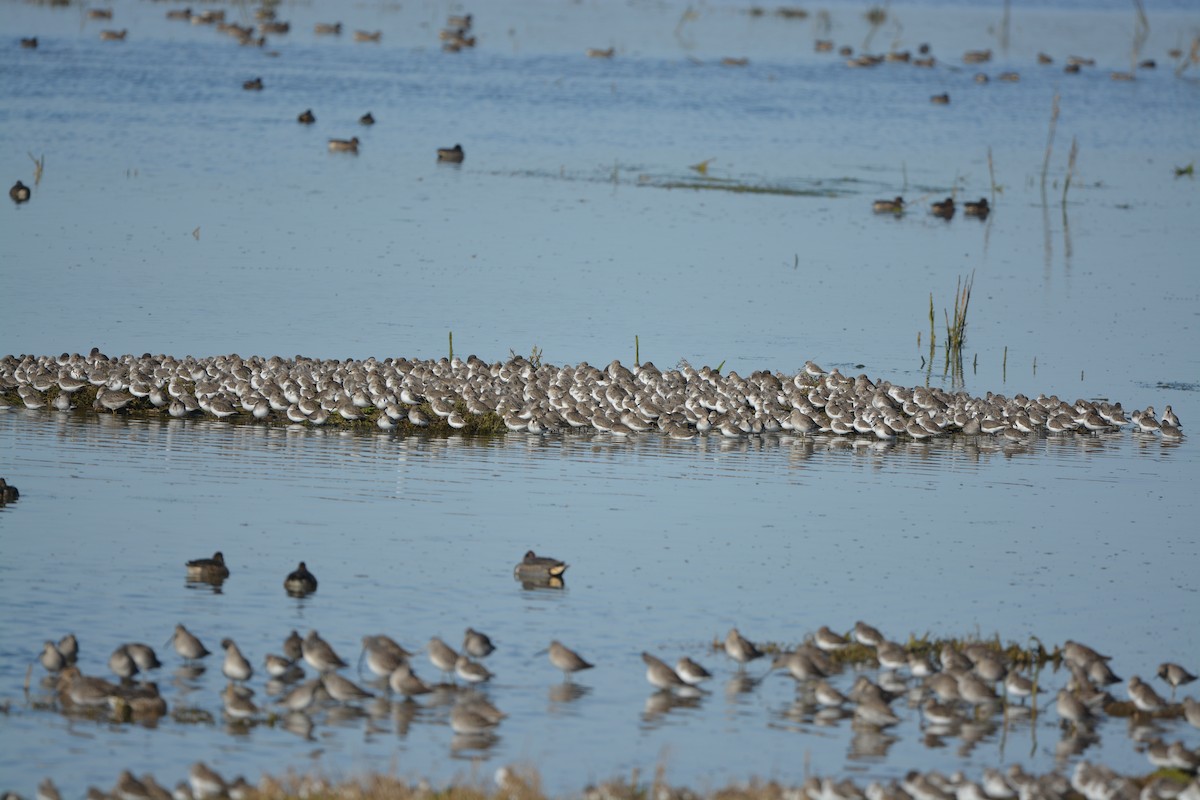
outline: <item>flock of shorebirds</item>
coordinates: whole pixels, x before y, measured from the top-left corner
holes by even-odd
[[[902,782],[859,789],[853,782],[809,779],[797,800],[1052,800],[1073,788],[1089,800],[1200,800],[1200,751],[1161,738],[1179,718],[1200,729],[1200,702],[1190,697],[1174,702],[1175,691],[1197,677],[1178,663],[1161,663],[1156,674],[1171,691],[1171,700],[1135,674],[1126,683],[1127,701],[1112,697],[1107,688],[1122,681],[1106,656],[1073,640],[1054,651],[1014,658],[996,642],[946,643],[939,650],[915,641],[905,645],[888,639],[876,628],[859,620],[845,635],[823,626],[790,651],[753,643],[734,627],[714,650],[721,650],[736,665],[729,691],[750,692],[767,676],[751,676],[746,668],[772,650],[771,671],[781,670],[796,681],[797,699],[786,715],[807,724],[830,725],[848,719],[857,731],[885,732],[910,713],[918,715],[927,740],[958,736],[1001,713],[1036,719],[1039,698],[1062,672],[1066,677],[1053,702],[1067,753],[1080,753],[1097,740],[1096,725],[1108,716],[1127,717],[1152,768],[1175,770],[1176,780],[1135,781],[1081,761],[1070,782],[1056,774],[1035,778],[1015,768],[1006,773],[988,769],[980,782],[913,772]],[[220,694],[222,716],[230,726],[278,725],[307,739],[324,714],[332,719],[348,712],[395,716],[411,722],[418,713],[452,729],[454,749],[488,749],[507,715],[495,705],[489,685],[495,675],[483,662],[497,649],[489,635],[467,627],[459,651],[435,635],[422,650],[443,681],[429,682],[415,674],[418,655],[384,633],[362,637],[358,683],[341,673],[351,665],[314,630],[303,636],[293,630],[282,642],[281,653],[266,654],[261,662],[274,711],[257,701],[249,683],[258,672],[254,663],[231,638],[221,639],[221,673],[228,682]],[[46,641],[37,660],[46,671],[56,707],[64,713],[105,717],[117,722],[152,723],[170,711],[155,682],[135,680],[164,666],[151,646],[138,642],[121,643],[106,661],[117,682],[81,672],[79,641],[70,633],[57,642]],[[654,690],[644,708],[647,719],[701,703],[714,673],[686,654],[672,665],[650,652],[641,652],[646,680]],[[237,797],[234,785],[200,762],[172,793],[125,771],[111,792],[89,789],[88,799],[143,800]],[[587,694],[572,679],[597,665],[556,639],[539,651],[563,677],[560,702],[572,702]],[[211,651],[181,623],[168,640],[180,661],[184,682],[198,678]],[[529,551],[512,570],[520,580],[562,578],[567,563]],[[221,554],[187,563],[188,580],[223,581],[229,573]],[[54,800],[52,780],[39,800]],[[175,711],[196,716],[200,710],[186,707]],[[1018,662],[1035,665],[1029,673]],[[851,664],[853,678],[842,675]]]
[[[622,436],[653,432],[682,441],[706,434],[734,437],[783,432],[804,435],[826,434],[884,443],[901,439],[922,440],[953,435],[1000,437],[1018,442],[1046,435],[1101,434],[1132,426],[1136,432],[1179,441],[1182,424],[1168,404],[1160,418],[1152,406],[1127,413],[1120,403],[1079,399],[1067,402],[1054,395],[974,396],[933,387],[904,387],[885,380],[825,370],[810,361],[793,375],[759,370],[746,376],[685,364],[675,370],[660,370],[648,361],[629,369],[615,360],[602,369],[586,363],[556,366],[515,357],[506,362],[486,362],[478,358],[329,360],[228,355],[203,358],[142,354],[110,358],[95,349],[87,355],[0,357],[0,406],[67,411],[86,407],[100,413],[157,412],[180,418],[206,416],[222,420],[274,422],[317,426],[332,423],[373,425],[381,430],[407,432],[425,428],[464,429],[490,417],[508,430],[542,434],[576,430]]]

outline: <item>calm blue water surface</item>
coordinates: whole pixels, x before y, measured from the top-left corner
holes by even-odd
[[[1200,18],[1187,2],[1153,6],[1142,54],[1160,64],[1128,84],[1108,77],[1129,67],[1134,15],[1125,4],[1014,4],[1008,50],[998,44],[1002,6],[900,2],[872,35],[859,4],[829,3],[831,39],[879,51],[930,42],[941,66],[848,70],[840,58],[813,53],[818,21],[752,17],[733,5],[516,3],[476,12],[478,48],[443,54],[437,36],[450,4],[287,6],[294,33],[245,49],[207,27],[167,21],[162,3],[116,2],[114,21],[4,0],[0,20],[12,44],[0,50],[0,174],[33,185],[32,155],[46,157],[31,203],[0,209],[0,352],[213,353],[439,358],[449,346],[493,361],[540,346],[549,363],[633,361],[635,335],[644,360],[792,371],[808,360],[905,384],[1121,400],[1129,408],[1174,406],[1190,432],[1200,417],[1196,181],[1173,173],[1199,157],[1200,96],[1195,67],[1175,77],[1166,50],[1186,46]],[[173,785],[201,757],[228,775],[315,769],[339,776],[379,769],[444,781],[514,763],[536,764],[553,792],[664,763],[669,779],[698,786],[764,775],[799,782],[806,771],[890,779],[914,767],[968,772],[1018,762],[1035,771],[1072,767],[1054,712],[982,726],[928,748],[916,709],[896,702],[903,722],[880,741],[842,722],[817,726],[789,678],[752,664],[748,688],[712,642],[736,624],[751,639],[794,644],[824,624],[843,631],[864,618],[891,636],[993,634],[1013,641],[1081,639],[1112,655],[1117,674],[1150,676],[1165,659],[1198,668],[1196,448],[1133,435],[1040,440],[1022,448],[959,441],[883,448],[773,436],[738,441],[587,437],[417,438],[0,410],[0,471],[23,495],[0,516],[0,781],[27,794],[48,774],[72,797],[130,767]],[[229,635],[258,663],[293,629],[318,629],[349,661],[362,635],[386,631],[411,649],[474,625],[497,639],[491,697],[508,715],[490,748],[456,750],[445,705],[371,705],[360,714],[318,713],[310,739],[276,726],[230,727],[221,721],[219,661],[191,680],[167,652],[158,682],[171,705],[213,714],[211,724],[162,720],[155,729],[61,716],[26,670],[43,640],[77,632],[85,673],[104,674],[108,653],[125,640],[160,645],[182,621],[212,648]],[[717,673],[710,692],[689,707],[655,709],[639,655],[692,656]],[[940,329],[959,277],[974,273],[964,374],[946,375],[940,349],[928,364],[930,294]],[[571,561],[565,592],[524,592],[510,567],[530,546]],[[1124,720],[1108,721],[1085,757],[1131,773],[1147,769]],[[998,190],[988,222],[927,217],[931,199],[991,195],[988,149]],[[570,694],[538,651],[556,637],[597,663]],[[234,574],[218,594],[185,586],[183,561],[224,550]],[[301,557],[318,573],[320,592],[302,602],[284,596],[279,583]],[[1017,69],[1021,82],[977,84],[962,51],[994,47],[988,74]],[[708,179],[793,195],[670,188],[706,179],[690,167],[709,158]],[[901,219],[873,217],[870,201],[902,193],[915,207]],[[1040,179],[1054,94],[1062,104],[1043,196]],[[462,166],[437,165],[433,152],[460,141],[468,154]],[[361,137],[359,156],[327,153],[328,137]],[[1200,747],[1198,731],[1167,724],[1157,734]],[[313,36],[312,23],[343,19],[341,39]],[[1071,53],[1097,58],[1080,76],[1060,71]],[[1079,154],[1065,205],[1062,190],[1072,138]],[[385,31],[380,45],[353,43],[353,28]],[[100,42],[103,27],[129,28],[125,43]],[[584,58],[585,47],[612,47],[612,61]],[[264,92],[243,92],[241,82],[262,75]],[[720,67],[724,56],[750,58],[746,68]],[[294,122],[309,107],[318,124]]]

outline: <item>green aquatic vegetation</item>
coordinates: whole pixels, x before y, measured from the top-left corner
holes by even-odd
[[[682,179],[668,180],[656,183],[642,182],[642,185],[651,185],[666,189],[684,189],[722,191],[738,194],[755,194],[789,196],[826,197],[836,196],[834,192],[824,189],[799,189],[775,185],[753,184],[732,180],[709,178],[705,180],[686,180]]]
[[[1175,177],[1190,176],[1194,175],[1194,162],[1193,162],[1184,167],[1174,167],[1174,173]]]

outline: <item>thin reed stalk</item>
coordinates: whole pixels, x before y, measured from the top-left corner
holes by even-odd
[[[1078,150],[1078,145],[1077,138],[1073,136],[1068,161],[1068,167],[1063,190],[1062,203],[1065,207],[1069,187],[1074,174]]]
[[[990,188],[990,204],[993,205],[995,204],[997,188],[995,176],[993,156],[991,147],[989,146],[987,151],[989,172]]]
[[[1041,175],[1041,185],[1044,191],[1047,175],[1052,152],[1058,118],[1060,113],[1060,95],[1056,92],[1053,98],[1048,138]]]

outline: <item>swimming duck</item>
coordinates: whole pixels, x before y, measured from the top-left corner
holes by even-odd
[[[314,26],[314,33],[318,35],[340,35],[342,31],[342,25],[339,21],[338,23],[316,23]]]
[[[589,48],[586,51],[587,56],[591,58],[612,58],[615,52],[615,48],[611,47],[607,49]]]
[[[948,93],[943,93],[938,95],[933,95],[930,99],[931,103],[941,105],[948,105],[950,102],[950,98]]]
[[[369,126],[375,124],[375,120],[371,112],[368,112],[361,117],[360,116],[359,122],[360,124]]]
[[[87,16],[91,19],[113,19],[113,13],[111,9],[90,9]]]
[[[25,38],[23,37],[20,43],[22,48],[31,49],[36,49],[38,46],[38,39],[35,37],[29,37]]]
[[[953,217],[955,210],[954,198],[948,197],[945,201],[932,203],[931,209],[934,215],[948,220]]]
[[[876,200],[873,204],[873,211],[876,213],[884,213],[901,214],[904,210],[904,202],[902,196],[898,196],[891,200]]]
[[[330,151],[339,152],[349,152],[358,153],[359,138],[353,136],[350,140],[336,139],[330,139],[328,143],[328,147]]]
[[[465,154],[460,144],[456,144],[453,148],[438,148],[437,153],[437,160],[441,162],[460,163],[464,160]]]
[[[246,81],[243,84],[243,90],[258,91],[263,90],[263,83],[261,77],[256,77],[255,79]]]
[[[290,594],[296,596],[304,596],[317,590],[317,580],[313,574],[308,571],[305,562],[301,561],[296,569],[288,575],[283,584],[286,591]]]
[[[4,478],[0,478],[0,505],[13,502],[19,499],[19,492],[17,487],[8,484]]]
[[[472,27],[474,17],[470,14],[459,16],[449,16],[447,20],[447,27],[468,30]]]
[[[298,115],[298,122],[302,124],[309,125],[316,122],[316,118],[310,108]]]
[[[990,212],[989,204],[987,198],[982,198],[977,202],[972,202],[968,201],[963,204],[963,211],[965,216],[977,217],[982,219],[987,217]]]
[[[28,201],[31,195],[31,191],[29,187],[25,186],[19,179],[10,190],[9,195],[12,200],[17,203],[22,203]]]
[[[562,561],[551,557],[537,556],[534,551],[529,550],[514,568],[514,575],[520,579],[543,579],[560,577],[565,572],[569,565]]]
[[[382,32],[378,31],[370,32],[366,31],[356,30],[354,34],[354,40],[358,42],[377,42],[381,41]]]
[[[218,551],[210,558],[204,558],[188,561],[186,565],[188,580],[208,582],[222,581],[229,576],[230,572],[225,563],[222,551]]]
[[[111,30],[103,30],[100,35],[101,40],[108,41],[121,41],[125,40],[127,33],[127,29],[123,29],[119,31]]]

